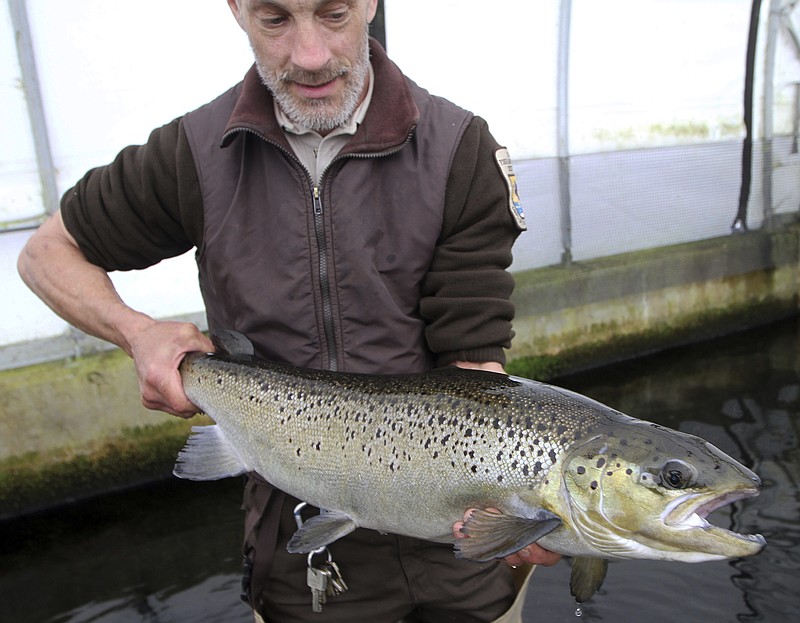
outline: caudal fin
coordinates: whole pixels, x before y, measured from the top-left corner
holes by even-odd
[[[172,473],[179,478],[193,480],[215,480],[239,475],[249,471],[238,453],[227,441],[218,425],[192,427],[192,432],[186,444],[179,454]]]

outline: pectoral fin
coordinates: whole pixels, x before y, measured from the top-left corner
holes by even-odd
[[[532,518],[527,518],[475,509],[460,531],[468,538],[457,539],[455,545],[457,557],[471,559],[483,562],[504,557],[520,550],[559,527],[562,523],[560,517],[540,508]]]
[[[329,544],[353,531],[357,526],[356,522],[346,513],[337,511],[324,511],[319,515],[315,516],[306,521],[302,525],[293,535],[287,545],[287,550],[291,553],[308,553]]]
[[[570,588],[572,596],[580,603],[587,601],[599,590],[605,578],[608,566],[608,561],[604,559],[579,557],[573,559],[570,582]]]
[[[192,432],[186,444],[179,454],[172,473],[178,477],[191,480],[214,480],[238,475],[248,471],[242,458],[232,446],[227,441],[218,425],[192,427]]]

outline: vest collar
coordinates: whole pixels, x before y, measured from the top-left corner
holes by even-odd
[[[391,150],[402,146],[413,132],[419,117],[419,112],[405,77],[397,66],[390,60],[381,46],[374,39],[370,39],[370,56],[375,78],[372,99],[363,122],[341,153],[373,153]],[[256,68],[252,65],[241,84],[237,100],[222,137],[221,147],[227,147],[241,132],[251,132],[286,149],[292,150],[274,114],[274,100],[269,90],[262,84]]]

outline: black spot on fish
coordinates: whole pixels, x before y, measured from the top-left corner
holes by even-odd
[[[601,457],[601,458],[597,460],[596,466],[598,469],[603,467],[605,464],[605,459]]]
[[[598,486],[598,485],[597,481],[593,481],[590,483],[590,487],[592,490],[596,490]]]
[[[632,469],[628,468],[627,470],[626,468],[626,473],[627,475],[631,475],[632,473]]]
[[[523,467],[522,471],[524,476],[528,476],[529,474],[529,468],[527,464],[526,463]]]
[[[578,466],[577,470],[576,470],[579,475],[581,475],[585,474],[586,470],[584,466]]]
[[[504,479],[504,476],[501,474],[497,476],[497,479],[498,483],[502,483]]]
[[[606,474],[608,476],[613,476],[614,472],[610,471],[607,471]]]

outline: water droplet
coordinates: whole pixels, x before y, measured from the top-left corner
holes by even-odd
[[[575,616],[577,617],[581,617],[583,613],[583,612],[580,606],[576,608],[575,612]]]

